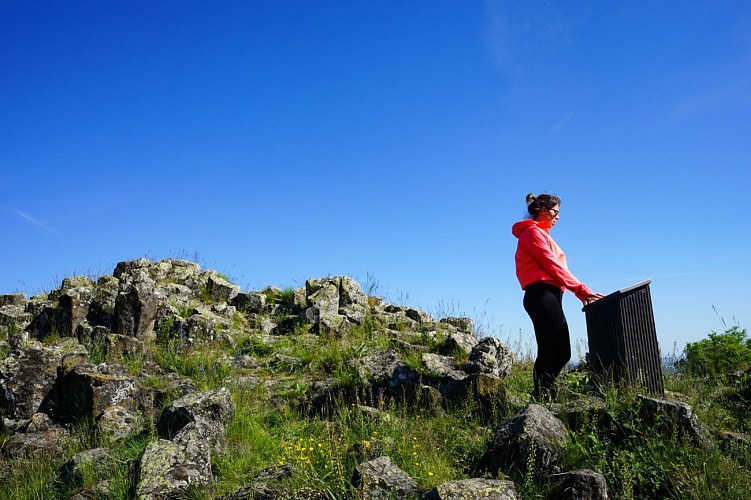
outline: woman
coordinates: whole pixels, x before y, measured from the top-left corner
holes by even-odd
[[[537,345],[537,356],[534,366],[534,398],[538,401],[551,396],[551,390],[556,378],[571,357],[569,330],[562,306],[562,296],[565,289],[572,291],[585,304],[603,297],[602,293],[595,293],[574,277],[568,269],[565,254],[550,236],[549,231],[559,219],[560,200],[556,195],[544,194],[537,196],[529,194],[526,199],[530,218],[512,225],[512,234],[519,239],[515,256],[517,277],[525,293],[523,304],[533,323]]]

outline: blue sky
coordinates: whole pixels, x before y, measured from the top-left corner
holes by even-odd
[[[735,324],[749,329],[751,132],[751,5],[745,1],[588,2],[500,1],[134,1],[124,2],[5,1],[0,6],[0,216],[4,236],[0,251],[0,294],[24,290],[29,296],[58,287],[63,276],[111,274],[116,262],[138,258],[184,257],[225,273],[244,288],[301,286],[306,278],[345,274],[375,284],[388,301],[418,307],[436,315],[448,314],[473,316],[484,331],[529,348],[535,341],[512,264],[516,244],[509,227],[525,215],[524,195],[549,191],[562,197],[560,221],[551,234],[566,252],[572,273],[603,294],[649,278],[659,342],[665,353]],[[563,299],[575,344],[587,339],[581,304],[570,292]]]

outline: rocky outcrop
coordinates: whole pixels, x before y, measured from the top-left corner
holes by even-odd
[[[392,409],[401,406],[431,417],[472,400],[469,410],[483,425],[498,421],[498,409],[511,412],[523,405],[506,397],[513,354],[498,338],[477,338],[470,319],[453,317],[437,320],[416,308],[393,305],[363,293],[356,281],[344,276],[309,279],[298,289],[267,288],[246,293],[215,271],[204,271],[196,264],[172,258],[156,262],[142,259],[118,263],[112,276],[65,278],[58,290],[28,299],[23,293],[0,296],[0,383],[0,411],[4,438],[0,451],[6,461],[22,460],[42,453],[69,461],[60,471],[59,481],[78,485],[88,469],[107,470],[114,449],[134,438],[150,440],[142,455],[130,461],[136,498],[153,499],[198,495],[213,488],[212,460],[228,450],[225,432],[235,417],[236,405],[230,390],[253,390],[269,401],[270,408],[318,411],[323,423],[344,405],[362,425],[399,423],[403,417]],[[481,464],[466,464],[467,472],[478,471],[484,476],[445,482],[426,492],[398,465],[405,465],[386,439],[353,444],[347,452],[359,462],[354,477],[344,480],[365,498],[424,498],[428,499],[517,498],[514,482],[489,477],[521,479],[531,476],[556,491],[555,498],[608,498],[604,477],[592,471],[561,472],[563,450],[569,432],[593,421],[619,430],[603,400],[583,399],[549,408],[532,404],[511,415],[499,426]],[[643,398],[644,421],[656,423],[701,447],[712,447],[711,439],[688,405],[672,400]],[[300,471],[280,465],[248,478],[247,486],[224,498],[329,498],[322,492],[286,480]],[[199,345],[224,351],[199,369],[216,372],[214,390],[199,392],[195,382],[175,371]],[[74,429],[85,421],[105,448],[86,450],[72,457],[63,456]],[[335,342],[359,339],[343,353],[331,352],[331,359],[288,347],[293,343],[338,347]],[[106,497],[109,486],[104,479],[77,494]],[[372,334],[378,344],[359,340]]]

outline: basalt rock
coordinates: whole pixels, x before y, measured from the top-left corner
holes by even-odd
[[[75,421],[83,417],[93,420],[99,418],[107,407],[117,405],[135,412],[138,408],[138,403],[141,399],[141,388],[134,376],[129,376],[123,366],[102,364],[97,366],[86,364],[80,364],[58,380],[55,411],[58,418],[63,421]]]
[[[66,427],[52,421],[48,415],[43,413],[33,414],[24,427],[4,441],[0,447],[0,453],[7,458],[13,460],[34,458],[40,455],[53,456],[59,456],[63,451],[65,440],[71,435]]]
[[[606,500],[609,498],[607,485],[604,475],[591,470],[579,470],[553,475],[552,478],[554,485],[551,495],[552,498],[563,500]]]
[[[513,355],[508,347],[503,344],[499,339],[492,337],[488,337],[479,341],[472,349],[467,363],[463,369],[469,373],[484,373],[493,375],[497,377],[507,377],[510,373],[513,361]]]
[[[478,499],[499,500],[517,500],[515,484],[511,481],[475,478],[470,479],[451,481],[439,485],[435,488],[424,495],[422,500],[474,500]]]
[[[34,342],[24,349],[15,352],[0,361],[0,409],[5,416],[11,419],[26,419],[38,412],[52,412],[55,406],[55,390],[58,377],[68,373],[76,366],[88,360],[88,351],[73,339],[67,338],[54,345],[46,345],[39,342]]]
[[[387,500],[391,498],[404,499],[417,494],[418,488],[417,482],[410,477],[387,456],[382,456],[371,461],[363,463],[356,467],[353,483],[358,489],[362,498],[368,500]]]
[[[539,481],[558,471],[563,458],[564,446],[569,437],[566,427],[551,412],[541,405],[531,404],[505,420],[496,432],[495,437],[487,458],[488,470],[493,474],[503,472],[513,477],[524,477],[530,464],[533,464],[533,473]]]
[[[162,436],[171,437],[181,431],[188,423],[200,420],[209,421],[221,426],[227,426],[234,417],[236,407],[227,388],[221,388],[213,391],[186,395],[172,402],[168,407],[163,410],[158,423],[158,428]]]
[[[128,276],[129,279],[120,282],[120,290],[115,303],[115,333],[147,340],[151,340],[155,337],[154,328],[157,317],[157,310],[159,303],[159,297],[157,293],[155,282],[144,273]]]

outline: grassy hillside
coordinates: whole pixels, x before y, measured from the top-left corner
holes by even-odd
[[[399,350],[407,364],[419,371],[425,370],[420,357],[403,344],[398,344],[379,321],[369,317],[346,334],[312,334],[305,322],[297,322],[286,335],[272,338],[258,330],[259,317],[248,319],[238,312],[235,319],[238,335],[195,347],[161,335],[145,354],[110,360],[101,352],[90,349],[91,362],[121,363],[134,375],[149,361],[193,379],[200,390],[229,387],[238,410],[228,433],[227,453],[213,456],[214,485],[211,491],[193,491],[191,498],[221,498],[251,484],[261,471],[277,473],[279,483],[292,490],[311,488],[338,500],[359,497],[351,482],[357,464],[387,454],[426,491],[443,482],[480,475],[479,465],[500,422],[527,404],[532,387],[532,361],[527,354],[518,355],[511,373],[488,399],[471,394],[450,408],[438,408],[427,394],[408,401],[385,396],[382,388],[364,385],[354,361],[386,347]],[[751,450],[746,436],[751,429],[747,375],[732,376],[691,370],[685,362],[664,377],[669,396],[689,403],[717,441],[714,449],[703,449],[683,440],[677,433],[659,429],[642,420],[637,391],[592,385],[585,368],[569,371],[560,378],[559,404],[601,398],[609,425],[597,418],[577,424],[567,445],[564,470],[592,469],[605,475],[612,499],[677,498],[725,499],[748,498],[751,491]],[[40,456],[28,461],[9,463],[1,458],[0,499],[64,499],[85,490],[93,498],[129,499],[133,484],[133,464],[149,441],[158,437],[152,421],[147,432],[112,450],[117,459],[109,470],[90,470],[83,479],[83,488],[55,480],[60,466],[76,452],[110,444],[98,436],[90,422],[79,422],[62,456]],[[513,477],[519,498],[545,498],[550,486],[536,483],[531,470]],[[408,343],[435,349],[436,337],[415,334]],[[294,290],[269,291],[268,301],[292,301]],[[97,494],[87,489],[104,478],[109,479],[109,492]],[[457,361],[464,363],[466,354],[456,352]],[[163,382],[156,377],[147,383],[158,385]]]

